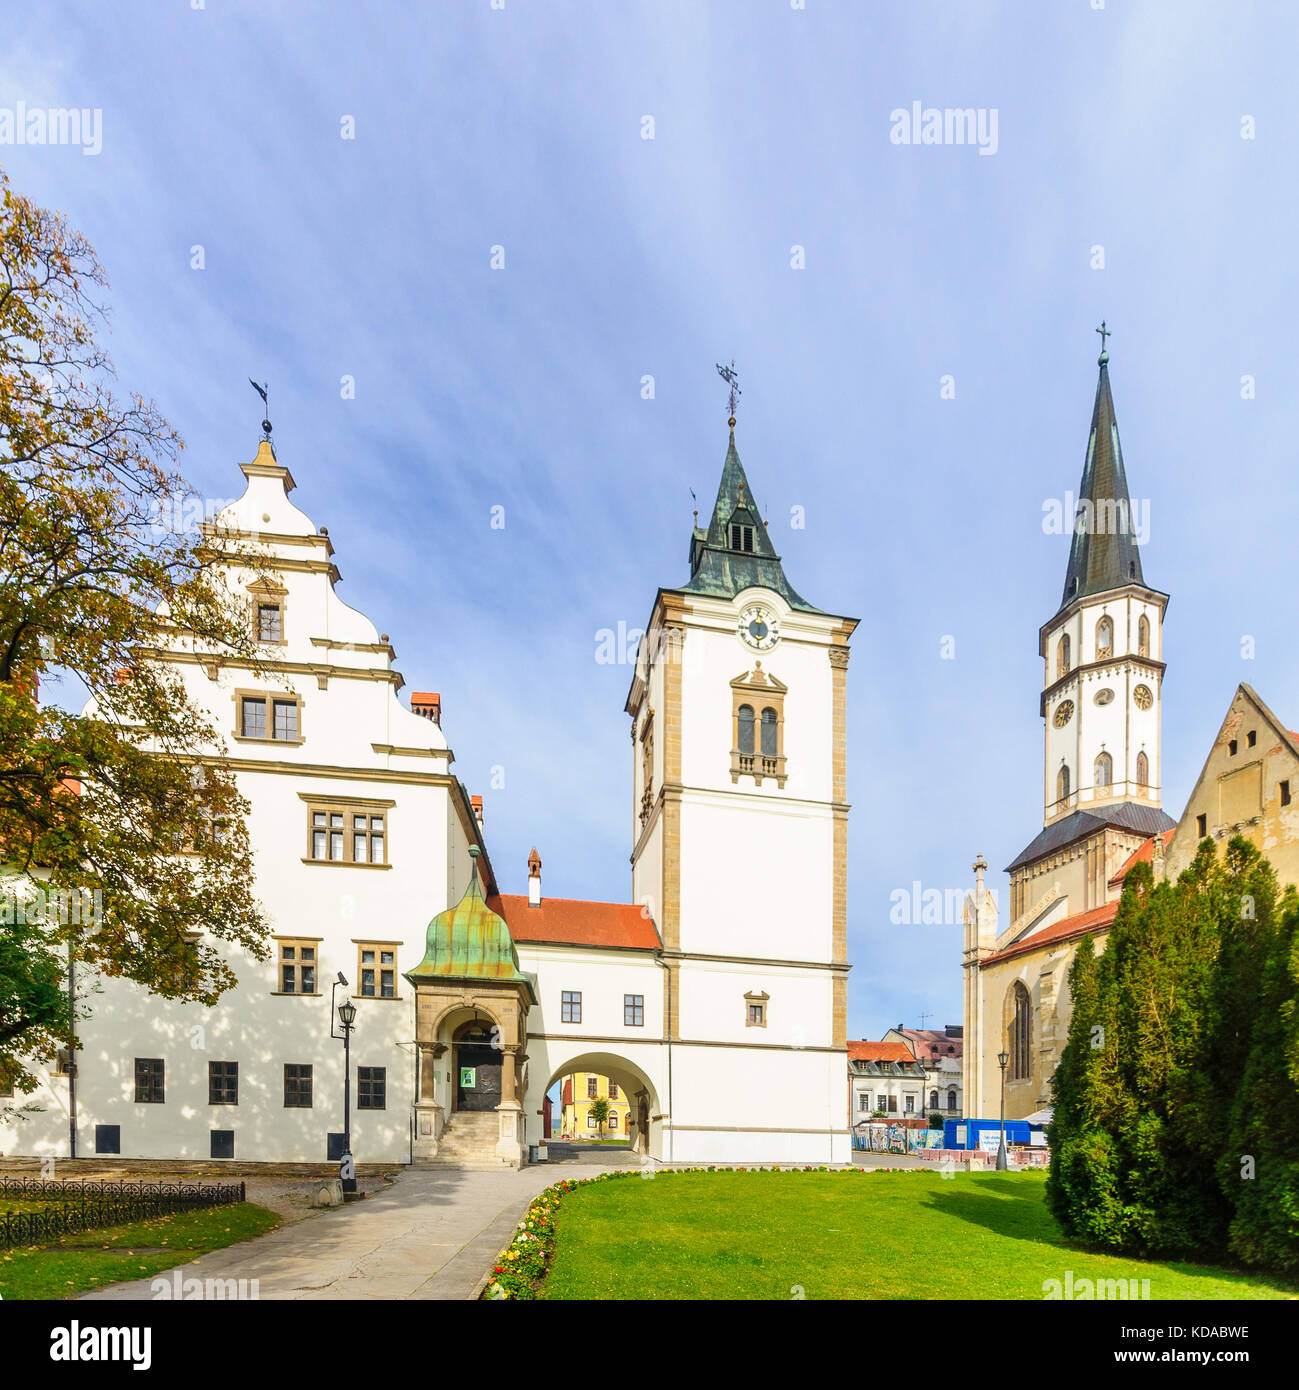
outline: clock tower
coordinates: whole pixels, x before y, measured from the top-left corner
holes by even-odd
[[[733,420],[712,518],[691,531],[688,580],[657,592],[626,704],[633,747],[632,895],[650,911],[660,929],[666,974],[663,1037],[675,1057],[671,1154],[679,1160],[726,1151],[738,1159],[837,1162],[850,1157],[846,1092],[846,685],[850,638],[857,620],[828,613],[807,602],[788,582],[737,453]]]

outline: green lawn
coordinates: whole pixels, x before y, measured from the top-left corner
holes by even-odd
[[[0,1252],[0,1295],[5,1299],[59,1299],[119,1281],[146,1277],[190,1260],[207,1251],[221,1248],[273,1229],[280,1221],[279,1215],[252,1203],[240,1203],[69,1235],[47,1246],[16,1248]],[[15,1210],[30,1206],[26,1202],[5,1201],[6,1209]]]
[[[930,1172],[857,1172],[658,1173],[652,1180],[628,1178],[581,1187],[565,1197],[558,1213],[556,1254],[539,1296],[549,1299],[1042,1299],[1047,1279],[1132,1279],[1149,1279],[1151,1299],[1262,1299],[1299,1297],[1299,1287],[1272,1278],[1197,1265],[1094,1254],[1066,1244],[1044,1204],[1044,1174],[957,1174],[949,1179]]]

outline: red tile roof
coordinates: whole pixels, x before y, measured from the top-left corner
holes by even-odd
[[[504,919],[516,943],[554,944],[648,951],[661,948],[662,943],[652,917],[639,905],[552,898],[544,898],[539,906],[532,908],[526,895],[499,895],[488,898],[488,905]]]
[[[1156,836],[1149,837],[1133,852],[1109,881],[1111,887],[1121,884],[1128,871],[1139,863],[1152,863],[1154,843],[1156,839],[1161,839],[1166,850],[1177,827],[1173,827]]]
[[[1117,899],[1099,907],[1067,917],[1021,940],[1015,942],[985,958],[981,963],[980,968],[1036,950],[1045,945],[1082,937],[1090,931],[1104,931],[1111,925],[1116,915],[1119,904]]]
[[[568,1106],[573,1104],[573,1084],[571,1079],[564,1081],[562,1097],[562,1104]]]
[[[951,1037],[944,1030],[928,1029],[909,1029],[904,1028],[897,1030],[914,1043],[915,1051],[919,1060],[932,1062],[935,1057],[951,1056],[957,1058],[963,1056],[963,1037]]]
[[[914,1062],[915,1058],[907,1044],[899,1042],[852,1041],[847,1043],[849,1061],[867,1061]]]

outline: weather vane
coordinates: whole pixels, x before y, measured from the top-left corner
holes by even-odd
[[[1108,330],[1106,323],[1107,322],[1103,320],[1101,325],[1095,331],[1102,336],[1101,364],[1108,361],[1108,356],[1106,342],[1107,337],[1112,335],[1112,330]]]
[[[249,382],[262,399],[263,403],[264,417],[261,423],[261,427],[267,440],[270,439],[272,428],[269,418],[268,393],[268,384],[259,384],[250,377]]]
[[[735,370],[735,364],[733,359],[729,367],[719,364],[715,364],[719,374],[729,387],[729,425],[734,429],[736,407],[738,399],[741,393],[738,382],[738,375]]]

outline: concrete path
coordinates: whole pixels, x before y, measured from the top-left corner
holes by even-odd
[[[398,1174],[391,1186],[365,1199],[204,1256],[178,1267],[182,1279],[256,1280],[259,1299],[410,1299],[465,1300],[478,1296],[495,1256],[508,1242],[532,1197],[556,1181],[597,1175],[602,1166],[565,1163],[558,1169],[542,1163],[516,1171],[463,1172],[443,1170],[408,1170]],[[95,1300],[147,1300],[153,1298],[152,1278],[113,1285],[86,1297]],[[172,1279],[172,1270],[154,1277]]]

